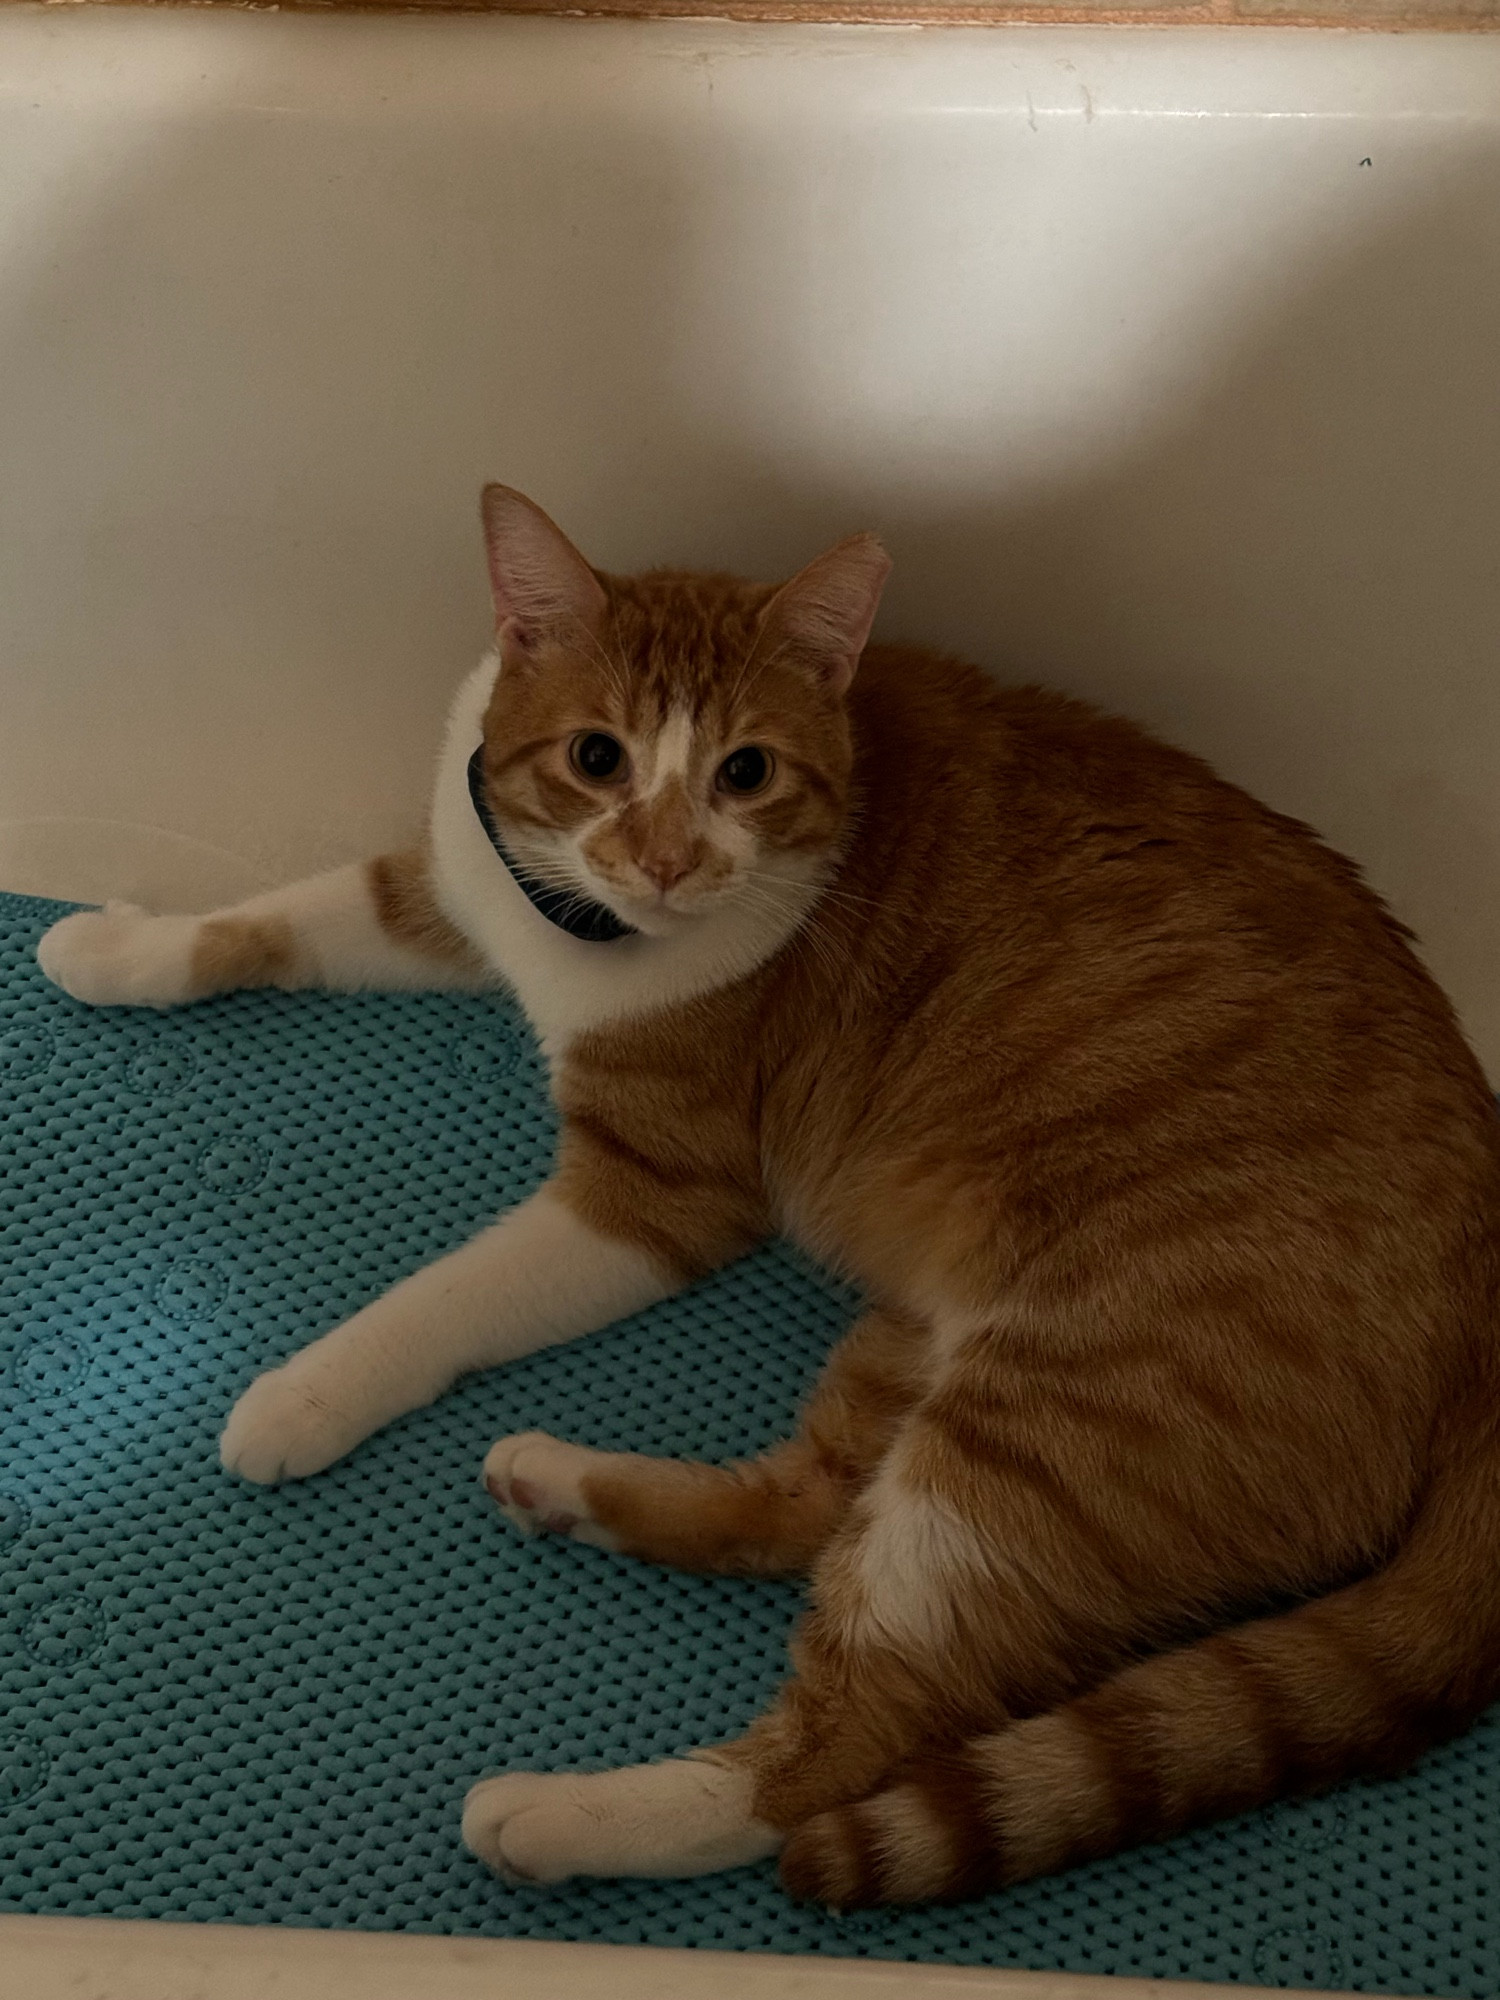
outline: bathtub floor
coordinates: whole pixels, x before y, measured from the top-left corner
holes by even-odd
[[[1356,1787],[962,1908],[838,1918],[788,1903],[768,1866],[688,1883],[588,1883],[549,1893],[502,1888],[458,1845],[458,1810],[467,1784],[487,1769],[640,1761],[734,1732],[775,1687],[798,1594],[788,1586],[684,1577],[507,1529],[477,1484],[483,1452],[497,1434],[537,1426],[602,1446],[725,1458],[777,1436],[853,1302],[786,1252],[761,1253],[639,1319],[479,1380],[377,1437],[324,1477],[266,1492],[222,1476],[213,1447],[225,1410],[247,1380],[539,1182],[554,1131],[540,1063],[509,1006],[471,998],[241,995],[168,1016],[84,1009],[44,982],[33,945],[60,905],[0,896],[0,1588],[0,1909],[804,1952],[1427,1994],[1490,1995],[1500,1984],[1500,1717],[1398,1783]]]

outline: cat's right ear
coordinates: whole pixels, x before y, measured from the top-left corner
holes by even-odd
[[[483,489],[482,514],[499,649],[507,665],[530,661],[547,643],[566,644],[584,635],[597,637],[607,609],[607,596],[595,573],[554,522],[523,494],[502,485],[492,484]]]

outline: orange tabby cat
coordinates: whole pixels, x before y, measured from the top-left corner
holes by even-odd
[[[811,1602],[780,1699],[742,1738],[660,1764],[596,1775],[510,1774],[470,1793],[465,1838],[509,1877],[698,1873],[779,1852],[788,1889],[839,1905],[966,1895],[1407,1760],[1463,1727],[1500,1689],[1500,1376],[1496,1355],[1500,1123],[1449,1007],[1356,870],[1310,834],[1125,722],[912,649],[865,646],[888,564],[872,539],[845,541],[779,589],[720,577],[598,575],[529,501],[491,487],[484,507],[499,640],[456,701],[425,848],[294,886],[207,919],[151,917],[121,905],[64,919],[41,946],[47,972],[84,999],[168,1004],[234,984],[513,987],[540,1034],[564,1124],[555,1177],[536,1197],[246,1390],[224,1433],[225,1464],[258,1481],[313,1473],[457,1377],[640,1309],[782,1230],[861,1285],[870,1307],[833,1354],[793,1439],[750,1466],[715,1467],[588,1451],[535,1434],[501,1441],[486,1462],[491,1491],[517,1522],[699,1571],[810,1574]]]

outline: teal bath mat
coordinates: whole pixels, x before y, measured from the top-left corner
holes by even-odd
[[[243,994],[171,1015],[86,1009],[49,987],[34,966],[34,943],[62,906],[0,896],[0,1904],[5,1910],[407,1930],[827,1953],[1439,1995],[1500,1994],[1500,1715],[1398,1782],[1358,1787],[958,1908],[834,1918],[787,1902],[769,1865],[688,1883],[584,1883],[553,1892],[502,1888],[458,1844],[459,1805],[473,1778],[505,1766],[600,1766],[669,1754],[740,1728],[777,1685],[797,1591],[764,1583],[686,1578],[508,1529],[477,1484],[483,1453],[498,1434],[535,1427],[599,1446],[718,1457],[751,1452],[783,1432],[852,1301],[790,1254],[768,1250],[637,1319],[477,1381],[372,1440],[327,1475],[269,1492],[220,1473],[215,1438],[235,1394],[253,1377],[539,1183],[555,1133],[537,1055],[512,1008],[469,998]]]

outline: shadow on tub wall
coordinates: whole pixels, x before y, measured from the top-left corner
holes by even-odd
[[[1214,379],[1132,449],[1028,505],[935,510],[892,526],[913,589],[891,607],[904,626],[940,630],[950,644],[1141,718],[1356,856],[1399,913],[1418,930],[1428,960],[1459,1005],[1493,1076],[1500,1075],[1500,404],[1491,357],[1500,350],[1500,149],[1491,151],[1279,299],[1218,358]]]
[[[11,472],[0,508],[0,884],[205,901],[402,838],[418,821],[445,700],[486,635],[474,496],[489,476],[531,491],[603,565],[691,561],[774,575],[853,526],[879,526],[898,559],[883,625],[1136,713],[1353,851],[1420,934],[1492,1066],[1500,1071],[1500,399],[1500,121],[1421,115],[1450,85],[1382,40],[1223,39],[1038,32],[930,35],[570,22],[1,14],[0,156],[14,165],[0,223],[0,449]],[[202,850],[186,872],[163,858],[173,838]]]

